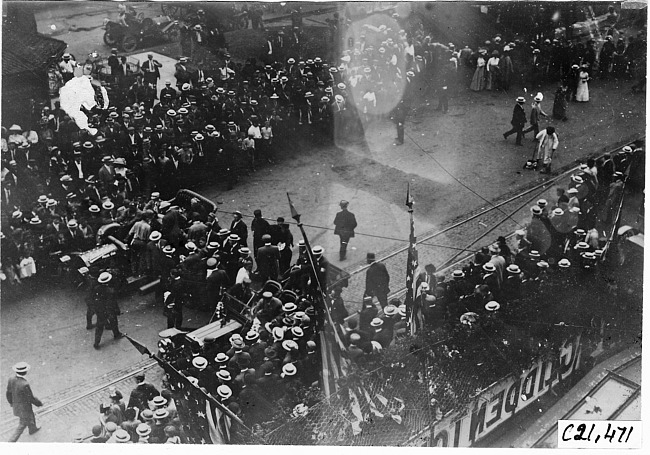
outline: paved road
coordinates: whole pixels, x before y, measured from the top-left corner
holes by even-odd
[[[207,197],[225,202],[219,207],[222,212],[240,210],[250,216],[255,208],[262,208],[267,218],[290,217],[285,192],[290,192],[297,209],[302,213],[311,241],[324,246],[332,263],[351,271],[363,266],[366,251],[376,251],[381,257],[404,246],[408,235],[408,216],[404,204],[406,181],[411,182],[416,203],[416,232],[420,235],[438,231],[471,213],[490,207],[492,203],[542,180],[538,174],[520,169],[532,150],[531,143],[521,148],[504,141],[501,134],[508,126],[514,98],[521,93],[472,93],[463,89],[450,101],[450,114],[443,115],[433,110],[435,100],[424,98],[422,106],[407,121],[407,141],[403,147],[392,147],[393,125],[386,119],[378,119],[367,126],[365,140],[360,143],[338,143],[335,147],[313,148],[301,137],[296,137],[299,150],[280,151],[277,162],[243,178],[234,190],[227,191],[219,181],[208,185],[202,190]],[[114,341],[105,333],[105,346],[97,353],[92,348],[92,333],[85,330],[83,296],[65,287],[54,286],[38,290],[33,297],[10,301],[3,299],[0,325],[2,346],[1,371],[6,372],[17,360],[26,360],[34,366],[31,379],[35,392],[48,403],[55,402],[57,394],[85,381],[127,368],[142,359],[126,340]],[[577,159],[597,152],[603,148],[636,136],[645,129],[645,98],[631,93],[629,83],[602,83],[596,80],[590,87],[592,99],[588,104],[572,104],[569,109],[570,122],[557,124],[561,143],[556,166],[568,166]],[[40,31],[52,23],[67,23],[66,32],[56,37],[68,41],[72,52],[83,56],[96,46],[102,46],[100,23],[106,12],[105,4],[65,4],[65,10],[51,8],[38,16]],[[151,347],[155,346],[158,331],[166,326],[161,311],[153,306],[152,297],[135,295],[121,302],[124,313],[120,320],[121,328]],[[445,246],[420,245],[421,263],[441,264],[504,217],[504,213],[494,210],[490,216],[468,223],[464,229],[428,241]],[[348,261],[339,262],[337,256],[338,240],[332,233],[332,223],[340,199],[347,199],[360,224],[357,237],[353,239]],[[388,263],[395,289],[402,286],[405,258],[397,256]],[[361,273],[343,296],[355,308],[363,290]],[[510,221],[491,233],[490,237],[509,232],[527,217],[526,208],[522,208]],[[190,313],[186,316],[199,326],[210,315]],[[138,4],[147,14],[156,15],[158,5]],[[553,90],[550,86],[546,93],[545,109],[549,112]],[[219,216],[223,224],[230,223],[230,216],[225,212]],[[515,210],[517,202],[501,209],[507,213]],[[7,412],[4,399],[0,412]],[[552,186],[545,194],[552,195]]]

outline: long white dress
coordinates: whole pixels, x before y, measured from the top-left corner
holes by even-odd
[[[581,102],[585,102],[589,101],[589,90],[588,86],[589,74],[582,70],[579,74],[578,88],[576,94],[576,101]]]

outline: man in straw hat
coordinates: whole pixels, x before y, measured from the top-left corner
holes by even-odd
[[[112,330],[115,339],[120,339],[123,335],[119,330],[117,317],[120,312],[116,299],[114,289],[109,285],[113,277],[109,272],[102,272],[98,279],[98,285],[94,293],[95,309],[97,316],[97,321],[95,331],[95,341],[93,347],[98,350],[104,329],[106,327]]]
[[[7,399],[13,410],[14,415],[19,417],[19,425],[9,439],[8,442],[16,442],[23,432],[25,428],[29,428],[29,434],[32,435],[41,429],[36,426],[35,417],[32,406],[33,405],[40,407],[43,405],[41,401],[33,395],[30,385],[25,377],[31,366],[25,362],[20,362],[11,367],[16,374],[9,379],[6,394]]]
[[[511,134],[516,133],[516,145],[522,146],[523,130],[526,123],[526,115],[523,106],[525,102],[525,98],[521,96],[516,99],[516,105],[514,106],[513,113],[511,121],[512,128],[508,131],[503,134],[504,139],[507,139]]]

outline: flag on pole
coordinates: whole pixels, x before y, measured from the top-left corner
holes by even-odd
[[[417,239],[415,235],[414,224],[413,209],[414,201],[410,191],[410,184],[408,184],[407,189],[406,205],[408,206],[410,218],[410,226],[409,245],[407,257],[406,292],[405,303],[409,317],[410,334],[414,335],[416,331],[416,319],[418,310],[415,306],[417,296],[416,292],[417,288],[416,278],[419,274],[419,269],[418,254],[416,246]]]
[[[288,192],[287,191],[287,196],[290,207],[291,217],[297,221],[299,224],[300,213],[299,215],[291,200]]]
[[[213,444],[227,444],[230,440],[230,431],[232,424],[231,419],[217,407],[211,404],[210,400],[206,400],[205,404],[206,406],[206,415],[208,423],[209,433],[211,440]]]
[[[203,390],[190,382],[185,375],[180,372],[167,362],[154,356],[168,376],[169,387],[174,395],[178,397],[175,402],[180,419],[183,425],[183,430],[190,444],[233,444],[233,424],[237,423],[240,429],[250,432],[240,419],[222,404]]]
[[[414,201],[411,194],[410,189],[410,183],[407,183],[407,187],[406,206],[410,209],[408,210],[413,210],[413,207]]]
[[[135,348],[143,355],[148,355],[150,358],[152,355],[148,348],[141,343],[134,339],[128,335],[124,334],[124,335]]]

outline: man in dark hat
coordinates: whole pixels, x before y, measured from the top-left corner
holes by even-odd
[[[342,261],[346,259],[347,248],[349,240],[355,235],[354,231],[357,226],[356,216],[353,213],[348,211],[349,202],[345,200],[341,200],[340,203],[341,210],[336,214],[334,222],[335,228],[334,234],[340,236],[340,260]]]
[[[151,384],[145,381],[145,373],[141,373],[134,376],[137,384],[131,393],[128,404],[128,408],[136,408],[141,412],[146,409],[149,409],[149,402],[159,395],[159,391]]]
[[[387,305],[388,301],[387,300],[389,289],[390,276],[384,263],[379,262],[375,262],[376,257],[374,252],[369,252],[367,255],[367,262],[370,266],[366,273],[366,281],[365,296],[377,297],[383,309]]]
[[[513,110],[513,113],[511,121],[512,129],[503,134],[504,139],[507,139],[511,134],[516,133],[516,145],[522,146],[523,130],[526,123],[526,115],[523,106],[525,102],[525,98],[521,96],[516,99],[516,104]]]
[[[251,223],[251,229],[253,232],[253,250],[254,256],[256,256],[259,248],[264,245],[263,236],[266,234],[270,234],[270,227],[268,222],[262,217],[262,213],[260,209],[256,209],[254,212],[254,218]]]

